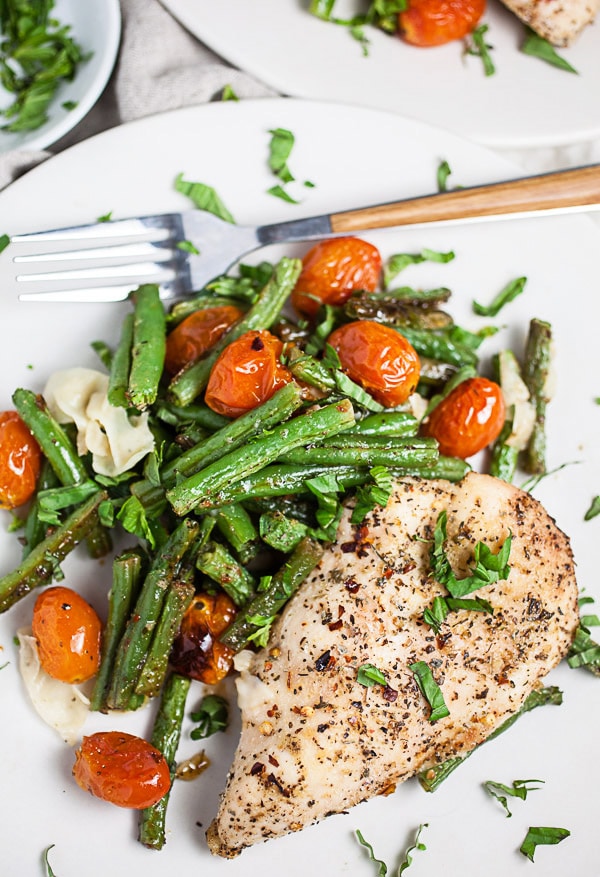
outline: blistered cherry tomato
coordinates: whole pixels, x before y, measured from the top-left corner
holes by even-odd
[[[142,809],[154,805],[168,792],[171,784],[169,767],[161,752],[144,739],[127,733],[108,731],[84,736],[80,748],[75,752],[76,759],[73,769],[73,776],[80,787],[97,797],[121,807],[136,809]]]
[[[400,13],[398,17],[399,32],[403,40],[415,46],[424,47],[437,46],[466,37],[475,27],[482,16],[486,5],[485,0],[409,0],[408,8]]]
[[[359,384],[373,396],[378,402],[386,407],[394,407],[405,402],[415,390],[420,376],[420,361],[418,355],[410,343],[396,331],[384,325],[372,321],[362,320],[342,325],[329,336],[328,342],[337,352],[344,372],[354,381]]]
[[[97,671],[100,661],[102,624],[95,610],[79,595],[71,589],[61,586],[56,586],[47,589],[38,596],[34,605],[32,624],[32,632],[37,641],[40,662],[43,668],[50,676],[64,682],[79,683],[91,678]]]
[[[236,611],[234,603],[226,594],[222,593],[212,595],[201,593],[195,596],[182,621],[178,635],[174,643],[170,658],[171,665],[175,671],[207,684],[215,684],[226,676],[232,667],[234,652],[227,646],[218,640],[219,635],[228,627],[235,617]]]
[[[191,314],[180,323],[169,333],[166,343],[165,370],[172,375],[176,373],[186,365],[197,360],[206,352],[211,349],[222,336],[244,313],[236,306],[220,306],[202,309]]]
[[[318,243],[307,252],[302,260],[303,266],[291,298],[292,304],[299,313],[310,318],[315,316],[321,304],[342,305],[355,290],[374,292],[379,283],[382,267],[381,255],[376,247],[361,239],[353,237],[326,239]]]
[[[457,386],[433,410],[423,427],[423,431],[426,435],[437,438],[441,455],[459,457],[465,459],[484,449],[497,438],[503,426],[505,418],[505,405],[502,391],[498,384],[483,377],[476,377],[464,381]]]
[[[37,442],[19,415],[16,411],[0,412],[0,508],[13,509],[25,504],[32,496],[35,490],[41,464],[41,451]]]
[[[229,344],[220,355],[213,366],[205,393],[206,404],[214,411],[228,417],[237,417],[251,410],[269,399],[279,389],[292,380],[291,372],[281,362],[283,343],[277,338],[266,330],[256,331],[252,330],[246,333]]]

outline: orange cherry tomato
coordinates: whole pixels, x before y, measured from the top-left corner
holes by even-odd
[[[418,355],[412,346],[401,334],[386,326],[372,321],[361,320],[339,326],[328,338],[328,342],[338,353],[343,371],[354,381],[359,384],[381,404],[387,407],[394,407],[405,402],[415,390],[420,376],[420,361]]]
[[[226,645],[220,642],[218,638],[235,618],[236,609],[232,600],[224,593],[213,594],[200,593],[195,596],[182,621],[178,635],[173,646],[170,658],[171,665],[175,671],[207,684],[215,684],[225,677],[232,667],[234,652]]]
[[[382,268],[382,258],[377,248],[364,240],[353,237],[327,239],[314,245],[305,255],[302,261],[303,265],[300,275],[291,296],[292,305],[300,314],[314,319],[322,303],[337,306],[344,304],[353,291],[360,290],[372,292],[378,287]]]
[[[399,32],[404,41],[419,47],[430,47],[442,45],[451,41],[461,39],[468,35],[475,27],[485,11],[486,0],[409,0],[408,9],[399,13],[398,20]]]
[[[464,381],[457,386],[433,410],[423,427],[424,434],[436,438],[439,444],[440,453],[446,456],[455,456],[465,459],[484,449],[497,438],[504,424],[505,418],[505,403],[501,389],[498,384],[483,377],[475,377]]]
[[[176,373],[186,365],[197,360],[215,344],[222,336],[244,313],[236,306],[220,306],[202,309],[189,315],[169,333],[166,343],[165,370],[172,375]]]
[[[269,399],[275,392],[293,379],[291,372],[280,362],[284,344],[267,330],[258,331],[252,330],[233,341],[226,347],[215,362],[206,388],[205,397],[206,404],[214,411],[228,417],[237,417],[251,410]]]
[[[0,508],[13,509],[25,504],[32,496],[35,490],[40,469],[42,455],[38,444],[26,425],[16,411],[0,412]]]
[[[79,683],[91,678],[97,671],[100,661],[102,624],[96,612],[79,594],[68,588],[61,586],[55,586],[47,589],[38,596],[34,605],[32,624],[33,634],[37,641],[40,661],[43,668],[50,676],[64,682]]]
[[[84,790],[101,799],[121,807],[136,809],[143,809],[157,803],[169,790],[171,783],[169,766],[161,752],[145,740],[134,735],[115,731],[107,731],[84,736],[80,748],[76,751],[73,775],[78,785]]]

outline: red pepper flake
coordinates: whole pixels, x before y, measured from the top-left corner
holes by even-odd
[[[383,696],[385,700],[391,703],[395,702],[398,697],[398,691],[393,689],[387,684],[383,689]]]
[[[357,593],[361,586],[359,582],[358,584],[353,578],[348,578],[344,584],[344,586],[349,593],[353,594]]]
[[[275,757],[271,755],[269,755],[268,759],[270,764],[275,767],[279,767],[279,763]]]
[[[263,340],[259,336],[255,336],[251,343],[251,349],[256,350],[254,351],[259,351],[263,350],[265,346]]]
[[[330,631],[334,631],[338,630],[343,627],[343,622],[340,618],[337,621],[329,623],[328,627]]]
[[[259,762],[255,762],[250,770],[250,775],[254,776],[262,774],[264,772],[265,768],[263,764]]]

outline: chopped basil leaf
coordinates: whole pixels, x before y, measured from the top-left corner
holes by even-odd
[[[596,495],[593,499],[590,506],[586,512],[584,516],[584,520],[586,521],[590,520],[596,516],[600,514],[600,495]]]
[[[511,787],[495,781],[487,781],[483,783],[484,787],[489,794],[500,802],[506,812],[507,818],[513,816],[507,804],[507,797],[514,797],[522,800],[526,800],[528,792],[539,789],[539,785],[530,785],[533,784],[543,784],[544,780],[533,779],[528,780],[514,780]]]
[[[519,277],[506,285],[497,295],[489,306],[484,306],[474,301],[473,304],[473,311],[480,316],[493,317],[497,315],[504,306],[518,297],[523,291],[527,281],[527,277]]]
[[[366,687],[371,687],[377,684],[386,686],[387,682],[385,676],[382,671],[370,663],[365,663],[358,669],[357,678],[358,683]]]
[[[326,340],[335,327],[337,312],[335,308],[329,305],[323,305],[319,312],[323,314],[323,318],[316,325],[305,347],[306,354],[313,355],[321,351],[325,345]],[[337,359],[336,369],[340,367],[339,356]]]
[[[414,843],[407,849],[396,873],[398,877],[403,874],[408,867],[412,864],[412,853],[417,850],[420,851],[426,851],[426,846],[420,840],[420,836],[424,828],[428,827],[428,823],[423,823],[417,830]],[[383,861],[376,858],[374,852],[373,848],[366,840],[360,831],[356,829],[356,835],[360,844],[367,849],[370,859],[378,866],[377,877],[386,877],[388,871],[388,867]]]
[[[489,51],[494,47],[486,42],[485,36],[490,27],[486,24],[482,24],[475,28],[470,35],[470,43],[467,41],[466,53],[470,55],[480,57],[482,61],[484,69],[484,74],[487,76],[493,75],[496,70]]]
[[[425,823],[421,825],[417,831],[414,843],[406,849],[405,857],[403,861],[400,865],[397,873],[398,877],[412,864],[412,857],[411,853],[415,851],[426,851],[426,846],[419,839],[424,828],[428,827],[428,823]]]
[[[206,738],[218,732],[226,730],[229,716],[228,709],[228,704],[226,700],[220,696],[215,694],[211,694],[204,697],[201,702],[198,710],[191,713],[191,720],[200,724],[189,733],[192,739],[197,740]]]
[[[134,496],[130,496],[123,504],[117,514],[117,518],[125,530],[147,541],[152,548],[156,547],[156,539],[148,520],[146,514],[144,507],[138,498]]]
[[[14,132],[36,130],[48,120],[48,109],[60,85],[64,82],[73,80],[80,63],[89,59],[70,35],[70,25],[63,25],[51,14],[55,0],[46,0],[42,2],[12,1],[6,0],[0,4],[0,85],[15,98],[10,105],[0,110],[0,116],[7,120],[2,129]]]
[[[8,234],[4,234],[0,235],[0,252],[2,252],[8,246],[10,242],[10,238]]]
[[[273,173],[284,183],[292,182],[295,179],[288,166],[287,162],[293,148],[295,140],[293,133],[287,129],[281,128],[276,128],[269,131],[271,138],[269,150],[269,166]]]
[[[351,524],[359,524],[366,516],[371,511],[377,506],[385,507],[391,495],[393,487],[392,476],[385,466],[378,466],[370,469],[370,474],[373,479],[373,483],[359,487],[356,492],[356,504],[351,517]]]
[[[80,484],[43,490],[37,494],[37,500],[39,505],[38,514],[40,520],[46,524],[59,526],[61,522],[59,512],[66,508],[80,504],[97,492],[98,486],[92,481],[85,481]]]
[[[512,538],[510,532],[497,554],[493,554],[487,545],[479,541],[475,546],[474,555],[475,565],[470,575],[462,579],[457,579],[451,567],[445,551],[447,513],[443,510],[438,517],[435,528],[433,545],[430,554],[433,575],[438,582],[446,587],[452,597],[458,598],[463,597],[485,585],[508,578],[510,570],[508,563],[511,548]]]
[[[596,643],[582,624],[580,624],[577,630],[570,650],[567,657],[568,666],[574,669],[582,667],[593,673],[593,674],[600,677],[600,644]]]
[[[373,664],[363,664],[358,670],[356,681],[367,688],[371,688],[375,685],[387,685],[386,679],[383,673]]]
[[[356,830],[356,835],[360,844],[367,849],[369,855],[369,859],[375,863],[378,867],[377,872],[377,877],[386,877],[388,870],[387,865],[383,861],[376,858],[373,848],[365,839],[360,830]]]
[[[418,254],[399,253],[391,256],[388,261],[384,269],[384,286],[388,286],[391,281],[402,271],[410,265],[421,263],[425,261],[444,263],[450,262],[455,258],[455,254],[451,251],[444,253],[425,248]]]
[[[559,843],[570,835],[570,831],[562,828],[548,827],[530,827],[524,840],[520,848],[520,852],[533,862],[536,848],[540,845],[554,845]]]
[[[527,27],[525,39],[520,48],[521,52],[538,58],[548,63],[561,69],[578,75],[578,71],[568,62],[558,54],[550,42],[537,34]]]
[[[224,101],[232,100],[235,101],[239,101],[239,98],[235,92],[230,84],[226,84],[223,89],[221,95],[221,100]]]
[[[182,240],[177,243],[177,248],[185,252],[195,255],[199,255],[201,253],[194,244],[186,240]]]
[[[234,218],[219,197],[214,188],[200,182],[191,182],[183,179],[183,173],[177,175],[175,182],[175,190],[190,198],[196,208],[210,213],[230,223],[235,224]]]
[[[413,673],[418,686],[431,708],[429,720],[432,724],[440,719],[449,715],[449,710],[445,703],[441,690],[435,681],[431,669],[427,663],[423,661],[418,661],[408,666]]]
[[[448,180],[452,172],[449,163],[444,159],[439,165],[437,171],[437,183],[438,191],[441,192],[447,191],[448,185],[447,187]]]
[[[107,222],[111,221],[112,217],[112,211],[109,211],[109,212],[103,215],[98,217],[97,222]]]
[[[288,203],[296,204],[299,203],[296,199],[291,196],[281,185],[277,184],[267,189],[267,194],[277,197],[284,201]]]
[[[489,602],[481,598],[468,599],[449,597],[436,596],[433,601],[431,606],[426,609],[423,614],[424,621],[438,634],[442,623],[451,611],[466,610],[493,614],[493,608]]]
[[[43,851],[43,862],[46,872],[46,877],[56,877],[55,873],[50,865],[48,855],[51,849],[56,845],[52,844]]]
[[[582,615],[580,621],[581,619],[581,624],[585,627],[600,626],[600,618],[595,613],[590,615]]]

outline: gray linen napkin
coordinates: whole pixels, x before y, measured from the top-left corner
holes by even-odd
[[[112,77],[98,103],[72,131],[45,151],[17,150],[0,155],[0,189],[37,164],[60,151],[95,134],[125,122],[156,113],[185,106],[205,103],[218,98],[225,85],[230,85],[239,98],[270,97],[276,93],[257,80],[229,65],[210,51],[183,28],[157,0],[120,0],[122,15],[122,37],[118,59]]]

